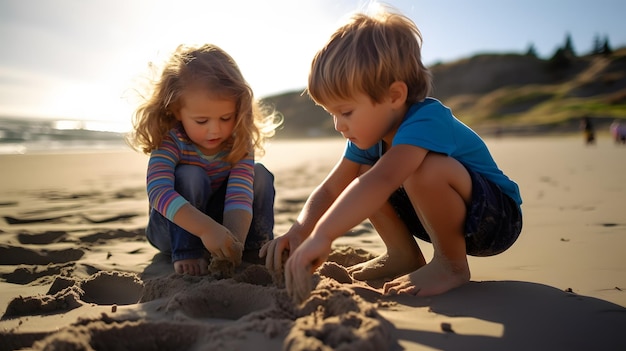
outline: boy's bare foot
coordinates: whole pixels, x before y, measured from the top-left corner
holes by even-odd
[[[416,270],[425,265],[425,260],[419,251],[415,254],[395,254],[391,255],[386,253],[368,261],[352,266],[347,269],[354,279],[365,281],[375,280],[384,278],[391,279]]]
[[[391,295],[403,293],[420,296],[429,296],[441,294],[469,282],[470,278],[470,273],[467,261],[455,263],[448,262],[442,259],[433,259],[430,263],[409,274],[399,277],[383,286],[383,292],[388,295]]]
[[[187,259],[179,260],[174,262],[174,268],[177,274],[187,274],[196,276],[201,275],[208,275],[208,260],[203,257],[199,258]]]

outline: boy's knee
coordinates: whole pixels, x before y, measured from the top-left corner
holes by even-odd
[[[451,157],[445,155],[434,153],[429,153],[424,159],[422,163],[412,178],[418,185],[429,186],[438,182],[453,183],[457,182],[457,179],[462,178],[468,181],[470,180],[469,174],[466,168],[458,161]]]
[[[370,169],[373,167],[370,165],[360,165],[359,170],[359,176],[365,173]]]
[[[419,167],[409,178],[410,184],[414,187],[428,187],[439,181],[443,180],[441,169],[441,160],[439,155],[434,155],[429,153],[424,159]]]

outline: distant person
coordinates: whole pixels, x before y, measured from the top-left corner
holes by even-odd
[[[590,117],[586,116],[582,118],[581,123],[581,129],[583,130],[585,142],[589,145],[591,144],[595,144],[595,130],[592,122]]]
[[[613,139],[615,143],[620,144],[626,144],[626,123],[620,121],[620,120],[616,119],[611,123],[610,128],[610,132]]]
[[[272,134],[273,114],[263,112],[234,60],[217,46],[208,44],[197,47],[179,46],[169,59],[146,101],[138,107],[134,115],[134,129],[128,139],[134,148],[150,155],[147,172],[147,191],[151,209],[146,234],[150,243],[162,252],[171,256],[175,271],[182,274],[201,275],[208,273],[209,255],[236,265],[241,263],[243,250],[256,250],[273,237],[274,216],[273,211],[275,193],[272,174],[261,164],[255,162],[255,152],[262,152],[264,139]]]
[[[312,287],[312,272],[328,258],[333,240],[368,218],[386,245],[386,253],[349,269],[350,274],[357,280],[388,280],[382,289],[385,294],[404,293],[423,296],[440,294],[470,281],[470,271],[466,255],[491,256],[507,250],[517,239],[522,227],[521,199],[518,186],[499,169],[483,140],[437,100],[428,97],[431,89],[431,75],[421,60],[421,35],[415,24],[403,15],[384,10],[375,15],[356,14],[350,22],[338,29],[313,59],[307,89],[311,98],[331,114],[336,128],[348,141],[343,155],[322,183],[310,195],[298,217],[287,233],[269,242],[261,250],[269,270],[283,269],[283,254],[290,253],[284,267],[286,287],[295,301],[301,301],[308,296]],[[434,258],[427,263],[414,237],[433,242]]]

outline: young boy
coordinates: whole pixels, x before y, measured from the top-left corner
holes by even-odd
[[[312,272],[328,258],[333,240],[368,218],[386,245],[386,253],[370,261],[348,268],[353,277],[360,280],[391,279],[382,287],[385,294],[405,293],[422,296],[440,294],[470,281],[470,272],[466,255],[489,256],[503,252],[515,242],[522,228],[521,199],[518,186],[499,170],[482,138],[453,116],[449,109],[436,100],[428,97],[431,85],[430,73],[421,61],[421,35],[415,24],[403,15],[384,10],[375,15],[358,14],[336,32],[313,59],[308,85],[308,95],[332,115],[336,129],[348,140],[342,157],[324,181],[311,194],[295,223],[286,234],[267,243],[261,250],[269,269],[278,270],[282,268],[284,251],[291,254],[285,264],[285,279],[287,290],[296,301],[303,301],[311,292]],[[427,264],[413,236],[432,242],[434,249],[433,259]]]

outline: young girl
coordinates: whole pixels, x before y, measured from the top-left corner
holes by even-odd
[[[254,251],[273,238],[274,216],[273,212],[274,194],[273,175],[262,165],[254,162],[255,152],[263,152],[263,141],[272,135],[275,129],[274,114],[264,112],[258,102],[254,100],[252,91],[232,58],[217,46],[208,44],[198,47],[180,46],[169,59],[146,101],[136,110],[133,122],[134,128],[128,139],[132,147],[150,155],[147,173],[147,191],[150,204],[150,215],[146,233],[149,242],[162,252],[171,255],[176,273],[198,275],[208,274],[207,250],[214,259],[226,260],[238,265],[241,261],[244,249]]]

